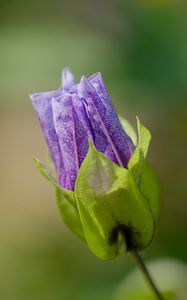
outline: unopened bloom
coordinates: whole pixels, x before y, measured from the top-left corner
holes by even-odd
[[[62,75],[62,86],[56,91],[32,94],[31,99],[38,116],[58,177],[58,182],[43,163],[38,160],[34,159],[39,170],[55,187],[57,201],[63,220],[71,230],[80,238],[86,241],[93,253],[102,259],[112,259],[120,252],[120,241],[123,237],[127,251],[141,250],[147,247],[152,239],[159,210],[159,186],[154,171],[148,163],[146,158],[151,136],[149,131],[137,118],[138,134],[136,139],[136,134],[128,122],[123,119],[121,124],[107,92],[100,73],[95,74],[88,78],[82,76],[80,83],[76,83],[74,77],[68,69],[64,69]]]
[[[112,104],[100,73],[97,73],[88,78],[82,76],[80,83],[76,83],[74,77],[67,68],[62,71],[62,85],[58,90],[49,92],[37,93],[31,95],[31,100],[36,111],[53,161],[56,169],[60,186],[64,189],[74,191],[75,183],[79,169],[88,152],[88,140],[92,141],[98,151],[102,152],[108,158],[120,166],[126,168],[129,160],[135,149],[134,144],[124,130],[119,120],[116,112]]]

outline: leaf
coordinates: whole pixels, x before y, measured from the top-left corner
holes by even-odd
[[[88,245],[95,255],[102,259],[112,259],[119,253],[119,234],[125,236],[127,250],[138,249],[144,249],[150,242],[154,232],[154,223],[152,214],[148,205],[147,200],[143,197],[130,173],[127,169],[120,167],[111,161],[98,151],[90,144],[89,151],[79,171],[76,183],[75,190],[76,198],[79,212]]]
[[[129,161],[128,165],[128,169],[129,169],[137,184],[139,185],[141,178],[142,173],[145,159],[146,159],[147,154],[149,145],[151,139],[151,135],[148,129],[143,126],[140,122],[138,118],[137,117],[138,136],[138,141],[137,146],[134,152]]]
[[[162,293],[165,300],[181,299],[187,299],[187,289],[186,291],[187,283],[187,265],[175,259],[166,258],[162,258],[151,262],[147,264],[148,269],[152,276],[154,281],[159,289]],[[153,292],[147,284],[145,280],[139,270],[133,270],[128,274],[119,286],[117,290],[115,295],[114,300],[154,300],[155,296]]]
[[[69,190],[65,190],[60,187],[57,182],[53,176],[44,164],[39,160],[35,158],[34,157],[34,161],[41,174],[51,183],[55,186],[57,203],[60,210],[60,212],[61,216],[65,223],[70,229],[73,233],[74,233],[80,238],[84,240],[85,240],[84,234],[76,202],[74,192]]]

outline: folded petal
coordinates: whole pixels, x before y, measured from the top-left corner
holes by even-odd
[[[76,84],[76,82],[74,76],[69,69],[70,68],[64,68],[62,72],[62,88],[68,91],[72,86]]]
[[[78,96],[84,101],[89,119],[93,128],[94,134],[94,143],[97,149],[102,152],[110,159],[119,165],[123,167],[127,167],[128,162],[131,156],[134,151],[135,147],[130,139],[123,129],[120,123],[117,115],[113,107],[105,89],[102,81],[99,82],[98,76],[93,77],[89,80],[84,76],[83,76],[78,87]],[[92,85],[94,84],[96,88]]]
[[[60,180],[64,189],[74,190],[75,181],[81,164],[85,157],[87,153],[88,149],[88,140],[91,136],[91,132],[89,122],[86,116],[86,112],[84,106],[82,102],[77,95],[73,94],[65,94],[60,97],[52,99],[52,104],[53,116],[55,128],[57,134],[62,155],[63,159],[64,167],[64,172],[65,176],[64,181]]]
[[[51,92],[37,93],[30,95],[31,100],[38,117],[45,139],[48,146],[51,157],[55,165],[56,170],[59,178],[62,178],[63,174],[63,164],[61,152],[59,143],[54,126],[52,110],[52,98],[58,96],[59,92],[60,91],[53,91]]]
[[[104,106],[107,106],[109,103],[111,106],[111,101],[108,93],[105,87],[104,82],[102,76],[100,72],[98,72],[92,75],[92,76],[88,78],[89,82],[91,83],[94,88],[96,92],[99,96]]]

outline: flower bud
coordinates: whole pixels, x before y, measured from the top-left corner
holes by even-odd
[[[68,69],[64,69],[62,76],[63,83],[61,88],[57,91],[32,94],[31,99],[38,116],[52,159],[54,162],[58,176],[60,186],[65,189],[74,190],[76,178],[80,167],[88,151],[88,138],[92,141],[98,151],[103,153],[114,162],[123,167],[127,167],[127,164],[135,148],[131,140],[125,132],[112,105],[105,87],[100,72],[87,79],[84,75],[79,84],[76,84],[73,76]]]
[[[118,116],[112,104],[100,73],[95,74],[88,78],[82,76],[80,83],[76,83],[70,71],[66,67],[62,74],[62,86],[56,91],[32,94],[31,99],[38,116],[42,130],[57,172],[58,183],[49,173],[41,162],[34,160],[41,172],[55,185],[58,204],[64,221],[73,232],[81,238],[86,240],[91,250],[102,259],[110,259],[116,256],[120,250],[119,240],[121,235],[125,240],[127,251],[135,249],[144,249],[150,242],[153,236],[155,222],[158,212],[158,200],[159,196],[157,180],[151,167],[146,161],[146,157],[151,136],[148,130],[138,121],[138,141],[135,146],[136,135],[128,123]],[[152,196],[149,186],[153,186],[156,196]]]

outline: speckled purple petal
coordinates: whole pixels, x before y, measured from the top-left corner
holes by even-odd
[[[103,88],[97,93],[90,81],[93,81],[93,77],[89,80],[83,76],[79,85],[78,86],[78,95],[84,102],[86,107],[87,113],[92,125],[94,133],[94,143],[97,149],[102,152],[110,159],[119,165],[123,167],[127,167],[128,162],[135,148],[131,140],[128,136],[124,131],[120,123],[117,115],[109,99],[106,98],[107,92],[105,94]],[[99,90],[99,86],[97,83],[97,90]],[[99,93],[102,97],[100,99]]]
[[[135,148],[131,140],[124,131],[119,121],[104,84],[101,74],[97,73],[93,75],[88,79],[86,77],[82,77],[80,84],[76,83],[73,75],[68,68],[64,68],[62,75],[62,87],[56,91],[35,94],[31,95],[31,99],[38,116],[51,156],[56,168],[60,185],[65,189],[74,190],[75,181],[80,167],[88,151],[88,139],[91,139],[97,149],[106,155],[110,159],[122,167],[126,167],[129,159]]]
[[[94,88],[96,92],[100,98],[104,106],[106,107],[108,104],[111,105],[111,101],[108,93],[105,87],[104,82],[102,76],[100,72],[97,72],[88,78],[89,82],[91,83]]]
[[[61,152],[57,135],[54,126],[52,110],[52,98],[55,97],[59,96],[59,91],[53,91],[51,92],[37,93],[30,95],[31,100],[35,110],[37,113],[42,130],[48,146],[51,157],[55,165],[56,170],[59,178],[63,178],[63,164]]]
[[[76,84],[76,82],[74,76],[69,69],[70,68],[64,68],[62,72],[62,87],[63,89],[68,91],[72,86]]]
[[[86,113],[84,106],[82,102],[77,95],[73,94],[65,94],[60,97],[52,101],[53,116],[55,128],[58,138],[62,155],[63,157],[65,178],[63,180],[59,179],[63,188],[71,190],[74,190],[75,181],[81,164],[85,157],[87,153],[88,149],[88,138],[92,138],[91,130],[89,127],[89,122],[87,118]]]

